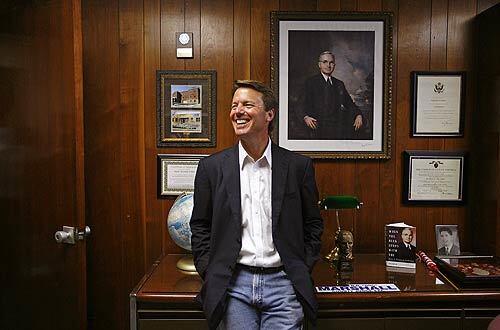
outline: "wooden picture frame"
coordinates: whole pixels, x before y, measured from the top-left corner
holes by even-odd
[[[299,152],[313,158],[362,159],[389,159],[391,155],[392,65],[393,52],[392,43],[393,34],[392,25],[392,13],[379,12],[356,13],[352,12],[271,12],[271,86],[279,98],[279,108],[273,140],[285,148]],[[326,89],[321,82],[319,57],[326,50],[334,54],[334,69],[333,73],[335,94],[332,98],[339,101],[332,101],[325,106],[326,92],[324,97],[319,94],[321,89]],[[352,127],[360,114],[363,125],[356,130]],[[306,121],[307,117],[316,119],[316,128],[309,127]],[[336,111],[327,113],[329,108]]]
[[[202,71],[171,71],[157,70],[157,147],[216,147],[216,71],[212,70]]]

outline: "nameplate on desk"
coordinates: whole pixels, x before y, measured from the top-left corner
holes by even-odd
[[[381,292],[400,292],[399,288],[394,284],[351,284],[349,285],[327,286],[316,286],[317,293],[363,293],[372,292],[376,293]]]

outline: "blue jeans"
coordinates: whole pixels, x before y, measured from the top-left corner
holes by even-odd
[[[302,307],[297,299],[293,286],[287,275],[283,270],[271,273],[266,272],[252,271],[237,265],[229,286],[226,311],[218,329],[232,330],[263,329],[275,330],[288,329],[302,329],[304,317]]]

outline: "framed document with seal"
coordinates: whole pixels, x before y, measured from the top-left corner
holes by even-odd
[[[194,191],[194,181],[199,161],[207,155],[181,154],[157,154],[158,168],[158,198],[165,198],[168,196],[176,196],[185,192],[188,193]]]
[[[456,137],[463,136],[464,118],[465,92],[465,72],[428,72],[414,71],[412,75],[412,136],[421,136],[425,137],[440,136],[445,136]]]
[[[438,205],[455,204],[463,204],[465,201],[464,195],[465,189],[464,190],[465,153],[461,152],[431,151],[405,151],[403,154],[403,162],[404,168],[402,196],[403,203],[410,204],[434,204]]]

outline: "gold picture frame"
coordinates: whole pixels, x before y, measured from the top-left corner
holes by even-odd
[[[157,147],[216,147],[216,71],[212,70],[200,71],[189,71],[157,70]]]
[[[170,196],[177,196],[183,193],[194,193],[194,181],[199,161],[208,155],[188,154],[157,154],[157,175],[158,179],[157,188],[157,194],[158,198],[166,198]]]

